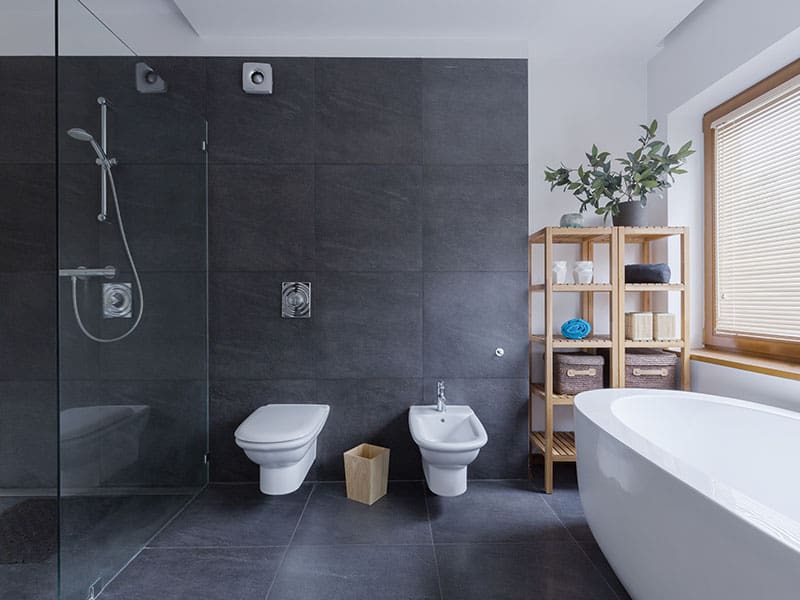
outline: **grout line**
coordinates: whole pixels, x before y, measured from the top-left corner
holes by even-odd
[[[225,550],[232,549],[257,549],[280,548],[285,548],[285,545],[274,544],[276,545],[196,545],[174,546],[149,546],[144,548],[145,551],[171,551],[192,549],[190,550],[205,549]]]
[[[434,560],[434,564],[440,600],[444,600],[438,559],[436,551],[436,545],[434,537],[430,512],[428,501],[428,496],[425,487],[425,483],[423,480],[422,485],[423,498],[425,505],[427,518],[431,537],[431,544]]]
[[[560,516],[545,498],[542,498],[544,502],[557,519],[567,531],[571,541],[580,551],[586,558],[611,592],[615,597],[620,598],[604,574],[584,549],[581,542],[577,540],[570,529],[569,529]]]
[[[312,496],[318,484],[313,484],[296,524],[293,530],[280,561],[276,569],[272,580],[267,590],[264,600],[268,600],[275,583],[278,577],[292,543]]]

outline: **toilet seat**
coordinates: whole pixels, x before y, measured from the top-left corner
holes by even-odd
[[[235,438],[239,441],[255,444],[279,444],[298,440],[316,435],[325,423],[330,409],[328,405],[306,404],[270,404],[261,407],[254,411],[235,431]]]

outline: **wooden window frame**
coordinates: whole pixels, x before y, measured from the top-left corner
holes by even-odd
[[[716,245],[715,198],[715,137],[711,124],[726,115],[761,96],[800,74],[800,59],[798,59],[706,113],[703,118],[705,199],[705,274],[706,272],[704,343],[709,348],[745,354],[753,354],[800,362],[800,341],[791,341],[750,336],[718,333],[716,329],[716,262],[715,249]]]

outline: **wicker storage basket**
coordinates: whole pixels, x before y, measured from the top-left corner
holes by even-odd
[[[677,384],[677,370],[679,359],[675,354],[655,349],[633,349],[626,352],[625,361],[625,386],[630,387],[660,389],[675,389]]]
[[[676,318],[675,314],[661,312],[653,313],[653,338],[657,341],[665,341],[674,340],[677,338],[676,331]]]
[[[571,395],[586,391],[603,387],[603,374],[605,361],[603,356],[583,353],[553,353],[553,393],[558,394],[564,394]]]

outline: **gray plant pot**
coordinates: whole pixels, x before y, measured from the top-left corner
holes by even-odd
[[[620,226],[643,227],[648,225],[648,214],[647,207],[642,206],[640,202],[636,201],[619,203],[620,212],[612,217],[612,221],[615,226]]]

